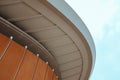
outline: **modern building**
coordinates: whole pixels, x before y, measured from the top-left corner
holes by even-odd
[[[0,0],[0,80],[89,80],[89,78],[92,72],[94,66],[95,60],[95,48],[93,40],[86,26],[80,18],[64,0]]]

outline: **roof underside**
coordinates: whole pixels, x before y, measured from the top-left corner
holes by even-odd
[[[88,44],[86,46],[86,41],[84,41],[84,39],[82,35],[83,34],[79,35],[78,34],[71,26],[74,26],[69,24],[68,23],[55,13],[55,11],[52,11],[52,9],[45,5],[44,4],[44,0],[43,2],[36,0],[2,0],[4,1],[0,1],[0,15],[6,19],[8,21],[12,23],[25,32],[31,36],[35,39],[47,49],[49,53],[51,53],[53,57],[55,57],[57,61],[61,74],[61,79],[64,80],[84,80],[88,79],[88,76],[90,72],[91,66],[91,53],[89,49]]]

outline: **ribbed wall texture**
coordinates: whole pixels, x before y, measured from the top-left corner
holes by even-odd
[[[0,35],[0,80],[58,80],[58,78],[57,78],[55,73],[52,70],[49,65],[44,62],[44,61],[28,50],[12,40],[1,34]]]

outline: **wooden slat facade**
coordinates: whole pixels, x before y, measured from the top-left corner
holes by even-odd
[[[9,38],[8,38],[5,36],[1,34],[0,35],[0,57],[2,55],[9,42]]]
[[[15,74],[20,61],[23,55],[24,49],[24,48],[12,41],[11,45],[10,45],[5,54],[0,61],[0,80],[12,80]]]
[[[10,43],[8,48],[6,49],[7,46],[10,40],[10,39],[5,36],[1,34],[0,35],[0,55],[4,52],[5,48],[6,50],[3,56],[0,61],[0,80],[59,80],[56,78],[56,74],[52,70],[49,65],[45,63],[42,59],[39,58],[34,54],[17,43],[13,41],[10,42],[12,43]]]
[[[47,68],[47,66],[49,65],[45,64],[45,62],[40,59],[39,59],[37,67],[35,72],[34,79],[32,80],[40,80],[38,79],[43,80],[45,79],[45,76]]]

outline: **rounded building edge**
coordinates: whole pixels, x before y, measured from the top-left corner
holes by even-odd
[[[91,51],[92,59],[92,68],[90,74],[90,76],[93,71],[95,65],[96,53],[94,41],[88,29],[82,20],[70,6],[63,0],[47,0],[48,2],[49,3],[62,13],[65,17],[73,23],[76,27],[76,29],[80,31],[80,34],[81,32],[87,42]]]

